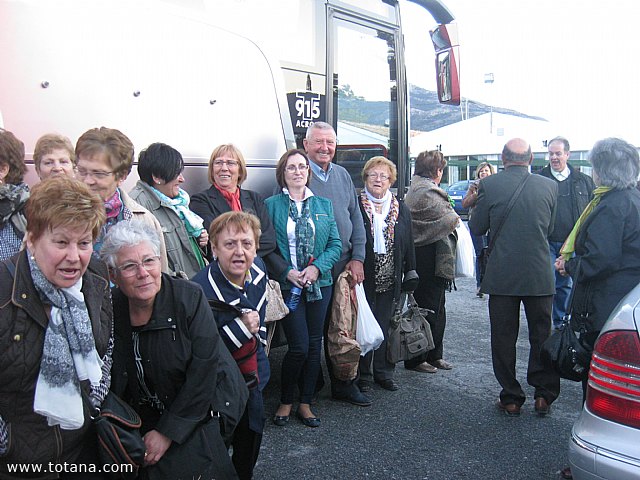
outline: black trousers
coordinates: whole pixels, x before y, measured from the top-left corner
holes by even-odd
[[[368,353],[360,358],[359,369],[360,379],[369,381],[373,380],[378,381],[393,379],[395,365],[387,360],[387,342],[391,319],[394,312],[394,290],[388,290],[388,291],[375,294],[375,298],[369,301],[373,313],[383,332],[384,340],[376,350]]]
[[[249,424],[249,411],[247,407],[234,432],[232,442],[233,449],[232,462],[240,480],[251,480],[253,476],[253,471],[259,455],[261,443],[263,435],[250,429]]]
[[[427,317],[433,336],[435,348],[424,354],[404,362],[406,368],[410,369],[426,361],[432,362],[443,358],[443,343],[446,321],[445,293],[447,284],[447,280],[435,276],[435,244],[416,247],[416,270],[420,278],[419,284],[414,293],[416,301],[420,307],[429,309],[435,312]]]
[[[524,305],[528,328],[530,349],[527,371],[527,381],[534,389],[534,398],[543,397],[550,404],[558,397],[560,388],[560,380],[558,375],[552,370],[545,368],[540,357],[541,344],[549,337],[551,330],[551,318],[553,295],[543,296],[515,296],[489,295],[489,311],[491,327],[491,342],[493,367],[496,378],[502,388],[500,399],[503,404],[514,403],[521,406],[525,401],[525,394],[516,378],[516,344],[519,330],[520,310],[520,303]]]

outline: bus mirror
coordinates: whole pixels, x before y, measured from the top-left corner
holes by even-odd
[[[457,28],[455,24],[448,24],[446,25],[440,25],[434,30],[430,32],[431,38],[436,54],[437,89],[439,101],[445,104],[456,105],[460,105],[460,91],[457,59],[456,61],[458,47]]]
[[[460,105],[460,89],[457,64],[454,48],[447,49],[436,54],[437,90],[440,103],[452,105]]]

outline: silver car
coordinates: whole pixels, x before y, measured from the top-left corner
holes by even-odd
[[[590,369],[586,402],[580,415],[573,426],[569,451],[569,457],[573,478],[578,480],[591,479],[627,480],[640,479],[640,285],[638,285],[619,303],[604,326],[596,343]]]

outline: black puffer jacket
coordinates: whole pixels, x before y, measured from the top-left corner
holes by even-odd
[[[205,444],[202,436],[195,439],[191,436],[209,417],[209,411],[220,412],[226,433],[230,433],[242,416],[248,396],[248,390],[236,364],[220,339],[216,323],[200,285],[163,274],[161,288],[155,298],[151,320],[138,330],[140,355],[144,364],[145,383],[164,405],[165,409],[161,415],[149,407],[141,407],[136,365],[134,357],[128,298],[116,287],[113,291],[113,299],[115,324],[115,341],[111,389],[141,414],[143,433],[154,429],[171,439],[172,445],[158,465],[157,471],[163,462],[180,464],[167,478],[190,478],[199,474],[190,470],[211,453],[211,447]],[[188,443],[191,450],[189,459],[176,446]],[[148,471],[151,479],[157,472]]]
[[[47,314],[32,281],[26,251],[22,251],[12,258],[15,267],[15,276],[11,275],[5,265],[0,266],[0,415],[9,425],[10,436],[8,453],[0,459],[0,479],[10,478],[7,473],[7,463],[73,463],[80,451],[90,422],[88,412],[85,408],[85,425],[79,430],[62,430],[58,426],[48,427],[46,418],[33,412],[35,388],[40,368],[41,355],[48,319]],[[83,277],[83,291],[94,334],[97,352],[101,357],[105,355],[112,329],[112,313],[111,298],[106,266],[100,261],[92,259],[89,268]],[[48,473],[34,478],[59,478],[56,473]]]

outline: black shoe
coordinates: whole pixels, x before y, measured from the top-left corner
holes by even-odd
[[[365,393],[370,392],[372,389],[371,383],[367,381],[361,379],[358,383],[358,387],[360,391],[360,392]]]
[[[320,419],[316,417],[303,417],[300,411],[296,412],[296,416],[301,420],[304,425],[308,427],[315,428],[320,426]]]
[[[391,391],[395,391],[399,389],[399,385],[392,379],[386,379],[378,381],[375,382],[383,388],[383,389]]]
[[[355,390],[357,391],[344,394],[333,394],[332,397],[334,400],[343,401],[350,403],[354,405],[363,407],[370,406],[372,403],[371,399],[356,389]]]
[[[277,426],[285,426],[289,421],[290,417],[289,415],[283,416],[274,415],[273,419],[273,423]]]

